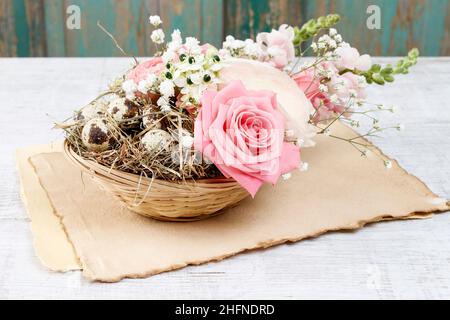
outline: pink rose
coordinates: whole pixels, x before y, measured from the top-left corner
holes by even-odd
[[[351,72],[347,72],[342,75],[337,74],[332,76],[328,84],[329,94],[335,94],[341,99],[345,101],[349,99],[353,93],[354,97],[358,99],[362,99],[366,98],[365,85],[366,82],[364,77],[356,75]]]
[[[338,55],[338,59],[339,60],[335,61],[335,66],[340,70],[348,69],[352,70],[357,69],[357,70],[366,71],[370,69],[371,65],[371,58],[368,54],[360,55],[357,49],[349,46],[345,46],[340,48],[336,49],[336,54]]]
[[[344,107],[339,104],[332,103],[326,93],[320,91],[319,87],[321,83],[322,78],[315,75],[314,69],[308,69],[303,72],[297,74],[293,76],[294,81],[296,82],[298,86],[304,93],[307,98],[311,103],[316,110],[314,119],[313,119],[316,123],[324,120],[331,119],[335,114],[343,111]]]
[[[299,147],[284,141],[285,119],[278,107],[275,93],[268,91],[250,91],[246,89],[241,81],[233,81],[218,92],[213,90],[206,90],[201,97],[202,106],[195,122],[194,147],[215,164],[224,176],[233,178],[254,196],[264,182],[275,184],[280,176],[298,167],[300,160]]]
[[[294,33],[293,28],[283,23],[278,30],[273,29],[270,33],[265,32],[257,34],[257,41],[258,45],[262,48],[269,57],[268,62],[272,65],[277,68],[282,69],[289,63],[294,60],[295,56],[295,49],[293,43]]]
[[[153,58],[142,63],[141,63],[133,69],[127,74],[127,79],[129,80],[133,80],[137,85],[141,81],[146,79],[149,74],[158,74],[163,70],[165,66],[164,67],[163,59],[160,57],[155,57]]]

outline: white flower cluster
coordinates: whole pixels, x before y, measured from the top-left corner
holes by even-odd
[[[193,37],[187,37],[184,42],[180,32],[177,28],[171,35],[171,41],[166,44],[166,48],[161,57],[163,66],[161,71],[157,73],[149,73],[146,78],[137,84],[132,80],[127,80],[123,82],[122,87],[128,99],[134,99],[137,92],[145,94],[151,91],[160,94],[157,104],[163,112],[169,112],[175,104],[182,108],[187,108],[198,105],[203,91],[209,87],[217,85],[219,82],[218,72],[222,69],[222,60],[217,51],[214,47],[207,45],[200,46],[199,41]],[[162,29],[157,29],[152,32],[151,39],[157,44],[164,44],[165,35]],[[152,16],[148,19],[152,25],[157,27],[162,23],[159,16]]]
[[[188,107],[199,104],[201,96],[204,90],[219,83],[218,73],[223,67],[220,58],[216,49],[207,45],[201,47],[197,38],[191,37],[187,37],[184,44],[179,30],[175,30],[172,34],[172,41],[167,44],[167,50],[162,56],[166,68],[162,74],[165,79],[161,84],[165,84],[159,90],[165,98],[174,96],[174,87],[178,88],[181,95],[180,99],[181,107]]]
[[[237,39],[230,35],[228,35],[223,43],[223,47],[220,52],[224,56],[245,58],[255,60],[263,60],[265,56],[264,50],[260,47],[258,43],[255,42],[251,39],[246,39],[245,41]]]
[[[319,53],[325,56],[328,60],[332,60],[336,58],[334,51],[338,48],[347,44],[343,40],[342,36],[338,33],[336,29],[330,27],[328,34],[322,35],[316,42],[312,42],[311,47],[314,53]]]

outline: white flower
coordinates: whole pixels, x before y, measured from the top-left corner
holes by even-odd
[[[290,179],[292,175],[291,173],[287,173],[282,175],[283,180],[285,180],[285,181]]]
[[[182,40],[181,33],[179,29],[177,29],[173,31],[171,35],[172,40],[168,44],[167,51],[170,51],[178,53],[179,50],[182,49]]]
[[[125,92],[126,93],[132,93],[136,91],[137,90],[137,86],[133,80],[127,80],[122,83],[122,88]]]
[[[331,40],[329,43],[330,48],[334,48],[333,49],[337,48],[337,44],[335,40]]]
[[[129,100],[133,100],[135,99],[135,95],[134,92],[127,92],[126,95],[126,99]]]
[[[247,39],[245,42],[244,53],[248,56],[256,59],[260,57],[263,53],[263,52],[259,45],[252,40],[251,39]]]
[[[151,90],[152,86],[153,86],[157,79],[157,76],[154,74],[148,74],[145,80],[140,81],[137,87],[137,90],[140,92],[145,94],[146,93]]]
[[[343,39],[342,40],[342,36],[338,34],[338,35],[335,36],[334,39],[337,43],[341,43]]]
[[[146,82],[147,81],[149,86],[153,86],[158,78],[156,74],[150,73],[149,73],[146,78]]]
[[[307,171],[309,167],[309,163],[307,162],[301,162],[299,169],[301,171]]]
[[[337,30],[334,28],[330,28],[329,31],[329,35],[332,36],[336,36],[337,34]]]
[[[157,101],[157,105],[160,107],[161,111],[166,112],[167,112],[171,111],[171,107],[170,104],[169,99],[163,96],[161,96]]]
[[[158,27],[161,23],[162,25],[162,22],[160,18],[160,16],[156,15],[151,15],[149,18],[150,25],[151,24],[156,27]]]
[[[189,78],[190,78],[190,79],[194,85],[197,85],[201,83],[202,79],[202,77],[200,73],[198,72],[196,73],[192,73]]]
[[[174,78],[174,84],[178,87],[182,88],[182,87],[186,86],[187,80],[185,76],[183,75],[179,75],[175,77]],[[179,71],[175,72],[178,73],[179,73]]]
[[[162,95],[166,97],[169,97],[174,96],[175,91],[174,90],[174,84],[172,80],[166,79],[160,83],[159,90]]]
[[[245,42],[241,40],[233,40],[230,46],[230,48],[235,50],[244,48],[245,46]]]
[[[211,71],[215,72],[219,71],[223,68],[223,64],[219,63],[214,63],[216,64],[213,64],[210,68]]]
[[[189,149],[191,148],[194,142],[194,138],[190,135],[183,135],[181,138],[181,143],[184,148]]]
[[[171,50],[166,50],[162,56],[162,58],[164,63],[167,63],[174,60],[177,56],[175,52]],[[170,47],[170,44],[169,45]]]
[[[153,31],[151,35],[151,39],[154,43],[159,44],[160,44],[164,43],[165,35],[162,29],[157,29]]]
[[[200,43],[199,40],[194,37],[187,37],[185,41],[185,46],[188,51],[192,54],[200,54],[201,50],[199,44]]]
[[[320,84],[319,87],[319,91],[324,93],[328,92],[328,87],[324,84]]]
[[[339,102],[339,99],[337,95],[336,94],[332,94],[330,97],[330,101],[334,104]]]
[[[144,94],[148,92],[150,90],[151,86],[147,80],[144,80],[140,81],[137,88],[139,92],[144,93]]]

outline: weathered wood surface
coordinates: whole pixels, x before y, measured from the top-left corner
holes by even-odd
[[[152,29],[147,19],[150,14],[158,14],[162,17],[167,35],[175,28],[179,28],[186,35],[195,36],[203,42],[207,42],[219,46],[226,35],[231,34],[239,38],[254,37],[259,32],[276,27],[283,23],[299,25],[311,18],[330,13],[338,13],[344,16],[340,28],[345,38],[363,51],[375,55],[403,55],[413,46],[418,47],[425,56],[450,55],[450,4],[448,0],[272,0],[124,0],[117,1],[106,0],[1,0],[0,5],[0,56],[120,56],[121,54],[96,24],[99,19],[114,34],[119,42],[130,54],[138,56],[150,56],[155,50],[149,38]],[[381,10],[381,30],[370,30],[366,27],[367,9],[368,5],[378,5]],[[78,5],[81,10],[81,30],[66,29],[67,10],[68,5]]]
[[[399,221],[374,224],[355,232],[331,233],[318,238],[239,255],[221,262],[186,268],[141,280],[127,280],[113,284],[88,283],[78,272],[62,274],[48,271],[40,263],[34,253],[28,218],[19,197],[19,184],[14,162],[14,149],[34,144],[43,144],[62,138],[62,133],[51,129],[53,118],[63,120],[76,108],[87,103],[132,62],[128,59],[0,59],[0,173],[0,294],[0,298],[72,298],[76,299],[115,298],[158,299],[234,298],[238,299],[259,298],[322,298],[363,299],[450,298],[450,213],[444,213],[427,220]],[[386,125],[405,124],[406,128],[403,132],[386,132],[385,138],[375,141],[386,153],[398,159],[401,165],[424,181],[441,197],[450,199],[450,103],[448,98],[450,71],[450,58],[420,59],[410,76],[400,77],[392,86],[370,88],[370,100],[398,106],[398,113],[384,115],[382,119]]]

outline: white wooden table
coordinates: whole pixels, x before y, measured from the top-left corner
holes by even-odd
[[[239,255],[221,262],[195,267],[190,267],[140,280],[127,280],[113,284],[90,283],[77,272],[62,274],[49,271],[41,265],[34,253],[28,218],[19,196],[19,183],[14,161],[14,149],[28,145],[48,143],[63,137],[61,133],[51,129],[52,117],[59,120],[64,119],[76,108],[85,104],[131,63],[130,59],[0,59],[0,298],[89,298],[133,298],[142,299],[165,298],[235,298],[239,299],[260,298],[299,298],[303,299],[322,298],[390,299],[407,298],[450,298],[450,214],[446,213],[424,220],[384,222],[372,225],[355,232],[331,233],[315,239]],[[388,132],[385,139],[375,142],[388,154],[398,159],[401,165],[427,183],[433,191],[442,197],[450,199],[450,58],[423,58],[408,77],[399,77],[395,85],[370,89],[371,100],[398,106],[398,113],[381,117],[388,124],[405,123],[405,132]]]

